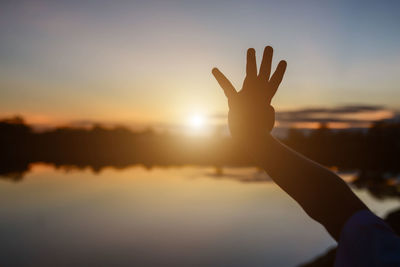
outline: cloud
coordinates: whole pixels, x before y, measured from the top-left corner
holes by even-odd
[[[278,127],[301,127],[308,128],[308,125],[329,124],[333,129],[337,126],[346,128],[351,127],[368,127],[373,122],[383,120],[392,120],[399,117],[399,112],[391,110],[383,106],[375,105],[343,105],[345,106],[340,106],[328,108],[322,107],[312,108],[308,108],[286,111],[276,111],[276,119]],[[226,119],[227,114],[215,114],[212,118],[219,119]]]
[[[312,108],[289,111],[277,112],[276,117],[277,121],[281,123],[294,122],[309,122],[328,123],[332,122],[351,123],[360,123],[371,122],[379,120],[391,118],[395,115],[394,112],[382,106],[370,105],[350,105],[346,106],[341,106],[329,108]]]

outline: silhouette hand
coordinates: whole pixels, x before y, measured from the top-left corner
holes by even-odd
[[[264,52],[258,76],[256,63],[255,52],[253,48],[248,49],[247,54],[246,76],[241,90],[237,92],[229,80],[215,67],[212,72],[228,99],[229,110],[228,119],[230,131],[234,138],[245,139],[261,137],[270,132],[274,126],[275,118],[275,114],[274,109],[271,105],[271,101],[277,90],[282,80],[286,67],[286,61],[280,61],[274,73],[270,78],[273,49],[269,46],[266,46]]]

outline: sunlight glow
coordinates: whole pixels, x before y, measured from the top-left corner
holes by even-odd
[[[190,117],[188,121],[189,125],[193,128],[199,129],[204,127],[205,122],[205,118],[204,116],[199,114],[195,114]]]

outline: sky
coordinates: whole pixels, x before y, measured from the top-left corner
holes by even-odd
[[[183,125],[191,118],[215,118],[228,111],[225,96],[211,74],[211,69],[216,66],[240,89],[245,71],[245,53],[247,48],[254,47],[259,56],[266,44],[274,47],[274,64],[284,58],[288,63],[287,72],[273,103],[277,112],[288,112],[310,108],[329,108],[355,106],[379,107],[379,113],[389,117],[400,109],[400,31],[400,1],[130,1],[31,1],[0,1],[0,116],[22,115],[28,122],[39,124],[52,124],[98,122],[151,126]]]

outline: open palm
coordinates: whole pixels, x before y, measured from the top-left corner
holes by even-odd
[[[271,46],[266,46],[264,52],[258,75],[255,54],[255,50],[252,48],[248,49],[247,54],[246,76],[243,83],[242,89],[238,92],[227,78],[215,67],[212,72],[228,99],[229,111],[228,120],[231,133],[233,137],[250,138],[259,137],[270,132],[274,125],[275,119],[275,112],[271,105],[271,101],[277,90],[281,82],[286,69],[286,61],[280,61],[274,73],[270,78],[273,50]]]

